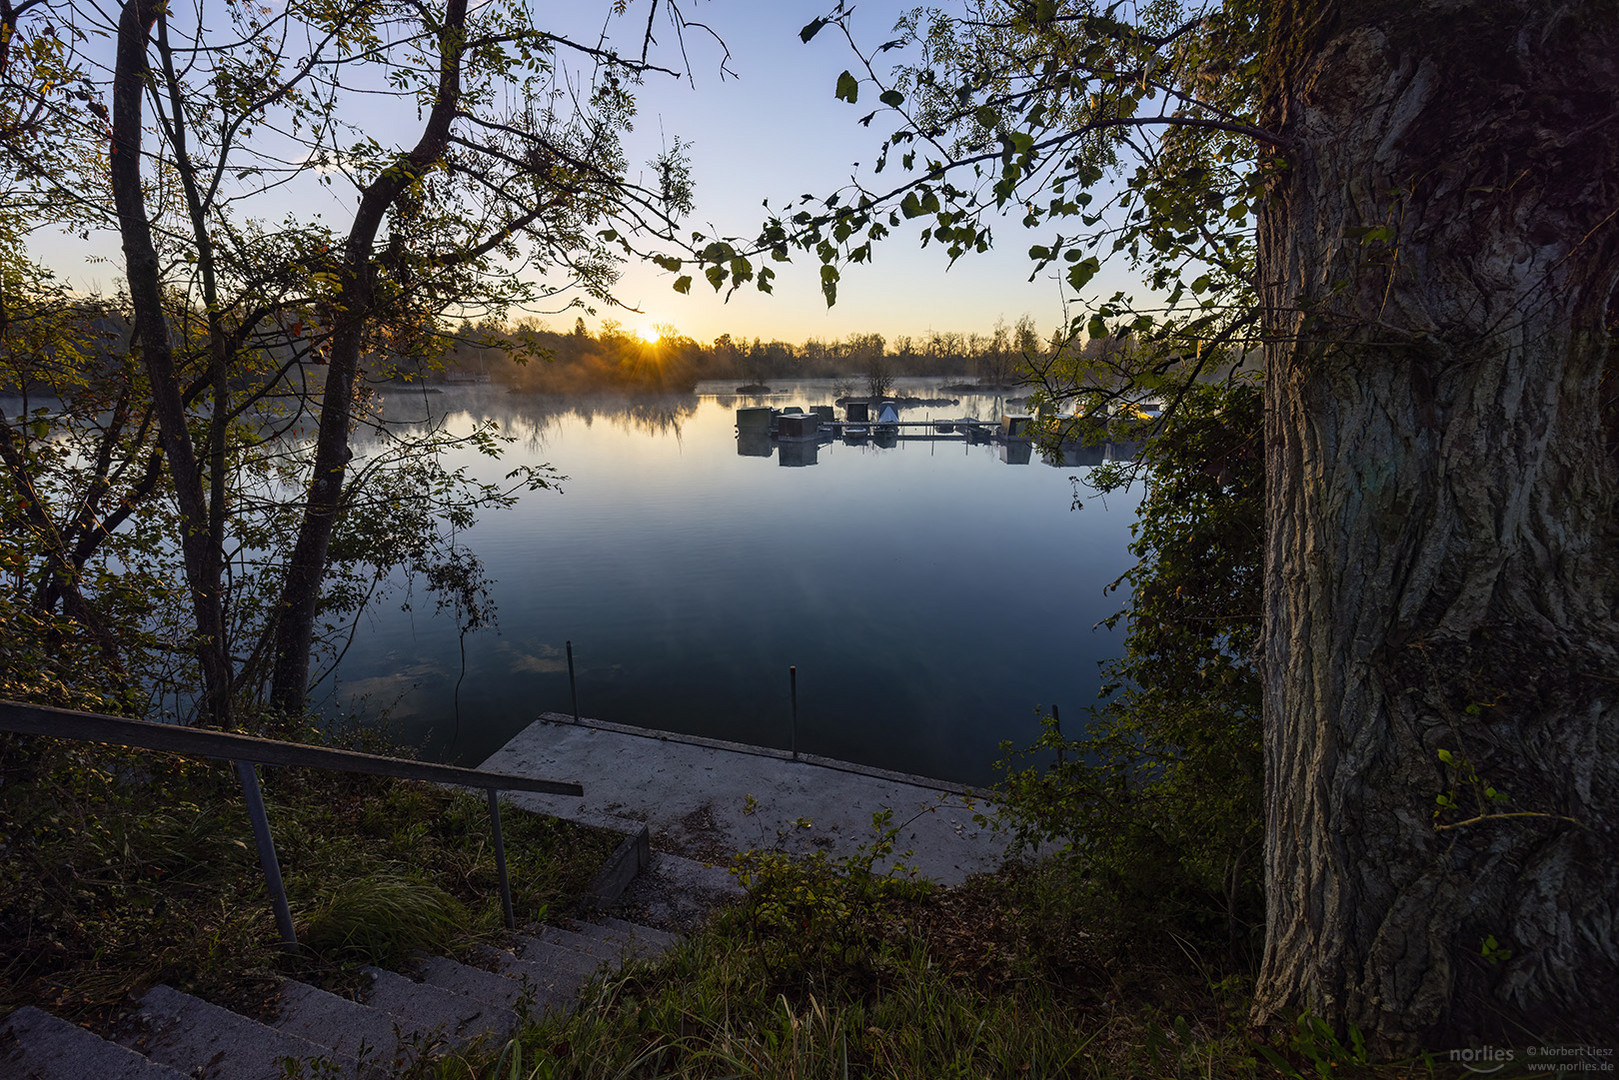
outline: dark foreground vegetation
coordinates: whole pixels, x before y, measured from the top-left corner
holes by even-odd
[[[420,783],[304,769],[262,769],[262,787],[302,950],[293,956],[281,950],[240,787],[230,765],[44,738],[0,735],[0,1015],[28,1003],[95,1027],[108,1022],[153,983],[166,983],[253,1015],[273,1001],[278,973],[352,991],[363,964],[400,964],[416,949],[446,955],[504,931],[486,804],[481,796]],[[515,905],[533,919],[573,908],[619,837],[519,811],[503,815]],[[318,733],[281,725],[259,733],[310,742]]]

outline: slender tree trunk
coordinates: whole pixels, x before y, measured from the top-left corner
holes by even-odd
[[[221,724],[230,719],[232,667],[227,650],[222,590],[223,550],[211,524],[209,503],[187,421],[163,307],[158,255],[155,249],[142,184],[143,95],[152,76],[147,55],[151,32],[162,5],[146,0],[132,0],[120,11],[113,90],[112,133],[109,173],[126,261],[126,273],[142,364],[149,379],[162,450],[169,467],[181,520],[180,544],[196,627],[195,645],[203,677],[202,716]],[[226,403],[215,401],[216,413]]]
[[[1295,143],[1260,220],[1260,279],[1267,311],[1268,538],[1265,651],[1267,941],[1254,1018],[1273,1023],[1301,1010],[1370,1033],[1389,1050],[1435,1049],[1472,1040],[1612,1036],[1619,1011],[1619,700],[1619,352],[1605,325],[1619,275],[1619,8],[1612,2],[1567,6],[1524,0],[1478,3],[1312,4],[1277,12],[1269,124]]]
[[[386,214],[395,201],[444,154],[461,95],[461,70],[467,9],[466,0],[450,0],[439,32],[440,68],[434,104],[417,145],[365,187],[344,250],[335,307],[337,314],[316,442],[312,479],[299,532],[284,578],[277,613],[275,654],[270,697],[272,705],[288,713],[302,709],[307,689],[310,655],[331,538],[341,512],[350,451],[349,441],[354,390],[368,324],[375,314],[376,241]]]

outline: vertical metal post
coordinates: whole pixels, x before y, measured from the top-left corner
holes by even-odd
[[[515,931],[515,920],[503,840],[497,789],[489,788],[487,794],[491,819],[494,844],[494,851],[506,928]]]
[[[576,723],[580,720],[575,679],[574,664],[571,639],[566,644],[570,691],[572,700],[573,716]]]
[[[789,666],[791,702],[792,707],[791,716],[791,727],[790,746],[793,759],[797,761],[798,757],[796,741],[798,717],[798,712],[796,686],[796,665]]]
[[[262,867],[282,942],[287,948],[297,948],[297,939],[271,834],[254,763],[245,761],[234,762],[244,793]]]

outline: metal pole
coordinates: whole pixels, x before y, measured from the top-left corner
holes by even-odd
[[[796,742],[798,715],[796,684],[796,665],[789,666],[792,710],[791,740],[790,744],[793,759],[798,760],[798,754]]]
[[[580,721],[576,687],[573,654],[570,639],[566,644],[567,658],[570,688],[570,693],[572,698],[573,716],[576,723]]]
[[[235,766],[246,800],[261,863],[280,935],[285,947],[296,949],[297,940],[263,800],[254,762],[236,761]]]
[[[500,891],[506,927],[510,930],[515,930],[515,920],[503,840],[497,790],[490,787],[487,791],[493,833],[494,849]]]

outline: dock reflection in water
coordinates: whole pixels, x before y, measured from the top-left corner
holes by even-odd
[[[994,445],[999,462],[1009,465],[1030,465],[1037,449],[1040,460],[1054,467],[1087,467],[1109,462],[1131,460],[1140,453],[1140,442],[1088,442],[1075,438],[1056,446],[1038,445],[1032,436],[1033,425],[1029,416],[1008,414],[992,421],[970,416],[951,419],[900,419],[902,409],[884,402],[878,420],[871,420],[867,403],[850,402],[845,420],[832,419],[833,406],[772,408],[752,405],[736,409],[736,437],[739,456],[770,457],[773,448],[779,450],[778,463],[791,468],[818,464],[820,448],[836,444],[892,450],[903,443]]]
[[[787,747],[791,718],[787,667],[797,666],[798,747],[808,753],[970,783],[991,783],[1002,739],[1025,746],[1039,736],[1037,706],[1082,710],[1099,691],[1098,662],[1117,654],[1123,633],[1094,628],[1123,602],[1105,589],[1133,563],[1127,547],[1138,490],[1072,510],[1073,486],[1098,448],[1064,451],[1064,468],[1006,468],[989,429],[1019,406],[991,395],[959,394],[956,405],[901,410],[889,447],[877,446],[872,430],[820,437],[793,445],[771,439],[771,408],[831,401],[831,382],[779,386],[775,395],[738,395],[731,384],[658,399],[545,399],[488,388],[449,388],[438,394],[386,392],[387,415],[405,423],[418,414],[457,433],[487,419],[515,438],[503,461],[491,461],[470,446],[447,455],[444,465],[496,484],[517,465],[549,463],[560,478],[558,491],[524,492],[510,510],[488,513],[454,540],[482,558],[498,608],[498,628],[461,635],[457,619],[401,589],[366,615],[338,669],[331,709],[387,717],[392,734],[440,760],[479,762],[542,711],[571,711],[566,645],[572,642],[580,710],[603,720],[768,746]],[[765,427],[737,437],[737,409],[762,408]],[[381,442],[357,447],[357,457],[388,452]],[[925,394],[933,385],[902,382],[900,393]]]

